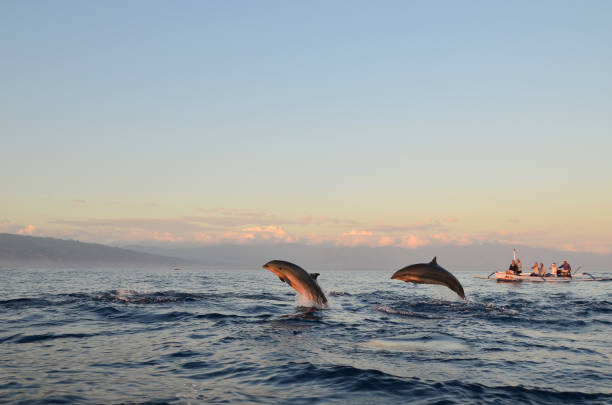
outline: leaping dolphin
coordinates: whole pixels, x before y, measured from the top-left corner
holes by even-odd
[[[455,276],[437,264],[436,257],[429,263],[420,263],[407,266],[397,271],[392,275],[391,279],[398,279],[407,282],[429,284],[436,284],[446,286],[458,294],[461,298],[465,299],[465,294],[462,286]]]
[[[261,266],[264,268],[272,272],[278,276],[280,280],[286,283],[297,291],[301,295],[319,305],[323,305],[327,304],[327,299],[316,280],[320,273],[308,273],[300,267],[290,262],[279,260],[273,260]]]

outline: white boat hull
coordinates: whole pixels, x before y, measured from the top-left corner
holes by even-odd
[[[505,272],[495,272],[494,274],[496,281],[507,282],[557,282],[566,283],[572,281],[601,281],[601,279],[581,277],[584,276],[584,273],[575,274],[573,277],[544,276],[532,276],[528,274],[514,275],[516,274],[508,274]]]

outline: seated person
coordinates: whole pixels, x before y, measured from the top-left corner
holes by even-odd
[[[518,269],[515,260],[512,260],[512,262],[509,267],[506,273],[509,274],[517,274]]]
[[[550,265],[549,269],[552,276],[557,276],[559,271],[558,270],[557,266],[555,262],[554,262]]]
[[[516,274],[519,275],[522,273],[522,264],[520,260],[521,259],[516,259],[517,270]]]
[[[540,263],[539,268],[539,272],[542,277],[546,276],[546,270],[544,268],[544,264],[542,263]]]
[[[563,263],[559,268],[559,269],[561,273],[560,275],[563,277],[571,277],[571,267],[567,261],[565,259]]]
[[[529,275],[532,276],[538,276],[540,275],[539,271],[539,267],[537,261],[531,266],[531,269],[534,271]]]

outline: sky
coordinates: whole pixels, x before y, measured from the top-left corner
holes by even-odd
[[[612,1],[305,1],[8,1],[0,1],[0,232],[56,237],[111,244],[178,242],[197,244],[284,242],[318,244],[419,247],[440,244],[505,243],[599,253],[612,252]]]

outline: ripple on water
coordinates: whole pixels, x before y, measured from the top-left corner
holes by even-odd
[[[469,345],[462,340],[445,334],[433,333],[426,333],[407,336],[399,336],[373,339],[364,343],[364,346],[370,348],[391,351],[400,351],[404,352],[411,351],[425,351],[448,352],[466,351],[470,349]]]

